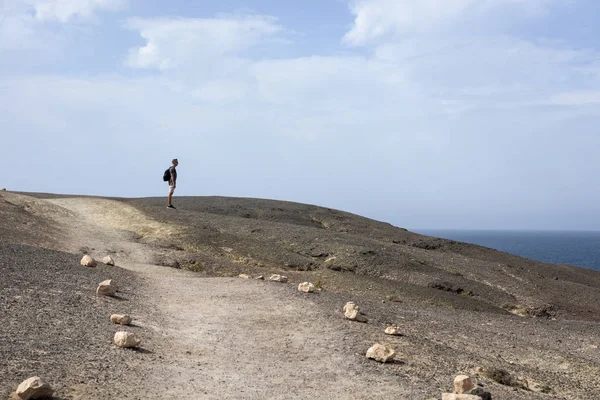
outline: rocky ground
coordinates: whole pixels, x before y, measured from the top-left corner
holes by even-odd
[[[7,397],[24,378],[38,374],[55,385],[57,398],[107,399],[122,398],[296,398],[307,397],[353,399],[393,397],[407,399],[435,399],[452,389],[452,378],[461,372],[474,375],[494,399],[594,399],[600,386],[599,365],[600,273],[580,268],[538,263],[481,247],[418,235],[400,228],[335,210],[287,202],[213,197],[177,199],[178,211],[166,210],[163,199],[113,199],[2,192],[0,196],[0,322],[0,397]],[[117,349],[110,342],[116,327],[107,320],[113,312],[128,312],[138,320],[131,329],[144,339],[139,351]],[[363,356],[373,343],[383,343],[397,350],[396,362],[382,365]],[[109,278],[124,282],[121,299],[97,298],[93,291],[98,282]],[[85,268],[78,265],[83,252],[98,257],[111,253],[120,267]],[[369,320],[367,324],[344,320],[342,306],[348,301],[356,302]],[[237,278],[240,273],[269,276],[274,273],[289,276],[289,284]],[[319,290],[312,294],[299,293],[295,287],[302,281],[312,281]],[[392,323],[401,326],[404,336],[387,336],[382,331]]]

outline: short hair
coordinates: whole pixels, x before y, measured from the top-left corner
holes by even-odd
[[[177,159],[173,159],[172,161],[173,165],[176,161],[177,162],[179,161]]]

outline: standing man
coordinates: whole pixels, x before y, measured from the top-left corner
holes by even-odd
[[[172,196],[176,187],[177,174],[176,167],[178,166],[178,162],[177,158],[172,160],[172,165],[169,169],[170,177],[169,182],[168,203],[168,204],[167,208],[174,209],[176,208],[172,205]]]

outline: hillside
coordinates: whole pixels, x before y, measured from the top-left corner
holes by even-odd
[[[319,393],[321,398],[439,398],[442,391],[451,391],[453,376],[459,373],[475,374],[496,399],[591,399],[600,385],[597,323],[600,318],[600,273],[577,267],[539,263],[482,247],[415,234],[404,229],[337,210],[282,201],[215,197],[177,197],[178,211],[166,210],[163,198],[119,199],[2,192],[0,196],[0,220],[2,321],[8,321],[0,339],[0,395],[8,394],[22,379],[37,373],[64,382],[59,391],[63,398],[115,398],[129,392],[129,399],[159,393],[163,399],[196,393],[189,398],[300,398]],[[109,348],[112,325],[103,326],[95,313],[108,313],[113,303],[86,297],[97,281],[109,274],[127,282],[127,300],[120,305],[138,316],[140,333],[147,339],[147,352],[124,352]],[[365,350],[377,341],[396,348],[398,362],[380,365],[364,358]],[[98,258],[111,253],[121,268],[84,269],[76,263],[84,252]],[[70,325],[80,326],[77,340],[64,347],[64,323],[44,323],[37,315],[40,308],[56,322],[70,316]],[[348,301],[356,301],[369,319],[367,325],[344,320],[341,308]],[[253,276],[288,275],[289,285],[236,278],[241,273]],[[298,282],[313,281],[321,291],[307,295],[296,291]],[[405,334],[396,338],[383,334],[384,327],[398,323]],[[151,377],[137,395],[125,389],[143,376]],[[74,363],[63,354],[88,354],[87,362]],[[79,308],[70,296],[77,286]],[[94,373],[100,357],[104,374]],[[29,352],[32,343],[40,343],[38,352]],[[92,346],[84,341],[86,336],[97,342]]]

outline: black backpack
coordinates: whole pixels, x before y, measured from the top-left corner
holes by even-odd
[[[170,168],[166,169],[163,175],[163,181],[170,181],[171,177]]]

